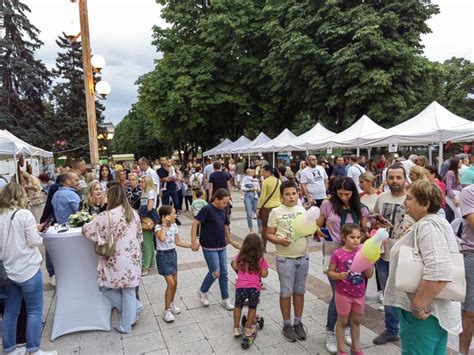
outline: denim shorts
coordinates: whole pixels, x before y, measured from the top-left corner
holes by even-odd
[[[462,309],[468,312],[474,312],[474,253],[465,253],[464,256],[465,275],[466,279],[466,294],[465,301],[462,305]]]
[[[172,275],[177,273],[177,254],[175,249],[171,249],[167,250],[156,250],[156,263],[159,275],[166,276]]]
[[[277,265],[277,271],[280,283],[280,297],[286,298],[290,297],[294,294],[298,294],[301,295],[305,293],[307,276],[309,267],[309,255],[296,258],[290,258],[279,256],[276,257]]]

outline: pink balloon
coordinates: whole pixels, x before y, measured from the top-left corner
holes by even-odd
[[[355,256],[351,266],[350,269],[351,272],[356,272],[360,273],[370,268],[375,264],[371,262],[368,259],[363,256],[360,249]]]

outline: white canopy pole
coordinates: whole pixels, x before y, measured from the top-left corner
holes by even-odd
[[[275,167],[275,152],[271,153],[273,154],[272,164],[273,163],[272,165],[274,169]]]
[[[358,156],[360,156],[360,149],[361,148],[357,147],[356,154]]]
[[[438,166],[438,173],[441,173],[441,169],[443,162],[443,142],[440,142],[439,145],[439,156],[438,161],[439,159]]]
[[[368,148],[368,159],[371,159],[371,148]]]
[[[16,156],[16,152],[14,155],[14,166],[16,179],[17,183],[21,182],[19,181],[17,161]]]
[[[428,146],[428,153],[429,163],[430,165],[434,164],[432,162],[432,146],[430,143]]]

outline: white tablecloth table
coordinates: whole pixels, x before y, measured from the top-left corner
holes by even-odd
[[[111,305],[108,299],[100,293],[97,283],[97,271],[98,257],[95,253],[94,243],[85,238],[81,233],[81,228],[71,228],[67,232],[57,233],[52,227],[43,235],[45,247],[53,263],[56,277],[56,303],[51,340],[63,335],[75,332],[90,330],[98,330],[111,331]]]

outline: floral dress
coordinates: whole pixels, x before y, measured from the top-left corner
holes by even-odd
[[[134,217],[131,223],[127,223],[123,212],[123,208],[120,206],[111,210],[100,213],[93,221],[84,225],[83,230],[83,234],[91,241],[97,242],[101,245],[105,244],[109,233],[106,232],[110,224],[111,230],[110,235],[114,235],[116,242],[116,251],[114,255],[108,258],[99,256],[98,260],[98,285],[109,288],[133,288],[138,286],[141,279],[142,259],[141,249],[140,245],[143,240],[143,234],[138,214],[134,212]]]

